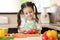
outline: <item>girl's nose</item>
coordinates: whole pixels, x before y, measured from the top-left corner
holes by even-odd
[[[30,13],[27,14],[30,15]]]

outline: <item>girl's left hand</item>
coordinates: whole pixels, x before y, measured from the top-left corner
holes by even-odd
[[[32,29],[29,29],[25,28],[25,32],[23,33],[26,33],[30,30]]]

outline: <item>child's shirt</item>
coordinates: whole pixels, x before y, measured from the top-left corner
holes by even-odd
[[[41,30],[42,29],[40,25],[38,24],[37,23],[35,20],[27,20],[26,18],[22,18],[21,21],[20,29],[21,28],[32,29],[37,28]]]

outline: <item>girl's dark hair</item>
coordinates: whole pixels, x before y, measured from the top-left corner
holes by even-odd
[[[19,27],[21,23],[20,13],[21,15],[23,13],[23,9],[26,7],[30,7],[34,10],[32,11],[35,11],[35,17],[37,22],[38,22],[37,19],[38,21],[37,12],[38,14],[37,9],[34,3],[30,2],[25,2],[27,3],[23,3],[21,6],[21,9],[18,13],[17,17],[18,21],[17,19],[18,25]]]

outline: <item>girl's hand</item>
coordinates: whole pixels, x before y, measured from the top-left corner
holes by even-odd
[[[19,28],[18,31],[20,33],[24,33],[25,31],[25,29],[23,28]]]

